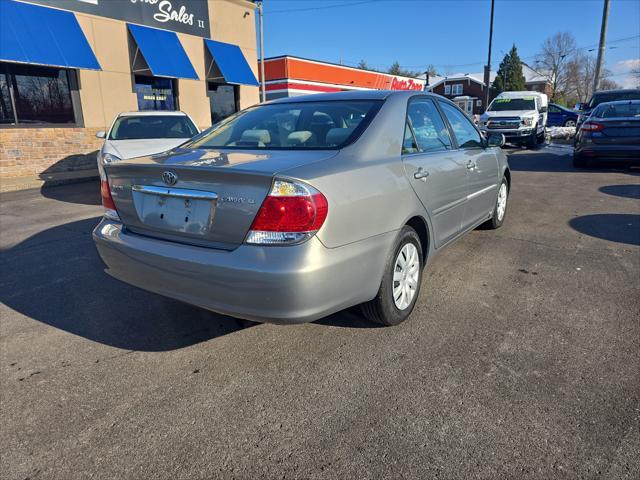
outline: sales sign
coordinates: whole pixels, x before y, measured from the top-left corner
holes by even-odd
[[[210,37],[208,6],[207,0],[22,0],[31,3],[99,16],[121,20],[142,25],[204,37]]]

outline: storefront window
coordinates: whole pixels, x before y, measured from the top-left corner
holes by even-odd
[[[53,68],[3,63],[0,66],[0,123],[5,124],[72,124],[76,122],[74,111],[68,70]]]
[[[142,111],[145,110],[168,110],[172,111],[177,110],[177,106],[175,90],[175,84],[173,79],[136,75],[135,78],[135,90],[137,95],[138,109]]]
[[[238,96],[238,86],[208,82],[208,95],[210,100],[211,116],[212,124],[216,123],[238,111],[239,107]]]

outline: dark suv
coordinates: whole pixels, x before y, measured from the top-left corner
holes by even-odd
[[[640,100],[640,89],[620,89],[616,90],[608,90],[595,92],[592,96],[588,103],[579,104],[579,113],[576,127],[579,131],[580,126],[592,112],[594,108],[602,103],[623,100]]]

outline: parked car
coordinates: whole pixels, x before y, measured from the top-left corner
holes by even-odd
[[[548,109],[547,126],[575,127],[577,124],[578,112],[554,103],[549,103]]]
[[[546,94],[529,91],[521,91],[519,92],[504,92],[498,95],[490,104],[485,112],[480,116],[480,128],[485,135],[492,133],[500,133],[505,136],[507,142],[526,145],[531,148],[544,141],[547,121],[548,99]]]
[[[598,104],[581,126],[577,134],[573,160],[574,167],[585,168],[591,160],[640,161],[640,100],[625,100]]]
[[[640,89],[619,89],[617,90],[608,90],[595,92],[587,103],[580,103],[577,105],[579,112],[577,124],[578,129],[584,120],[591,114],[592,110],[602,103],[620,100],[640,100]]]
[[[375,91],[364,91],[302,96],[277,100],[241,111],[191,141],[167,153],[106,164],[102,192],[105,216],[92,235],[109,274],[132,285],[224,314],[260,322],[291,323],[312,321],[359,303],[368,319],[387,325],[399,324],[411,313],[419,295],[423,266],[448,244],[481,224],[497,229],[504,222],[511,177],[506,157],[499,147],[505,142],[501,134],[484,139],[465,113],[448,100],[430,93]]]
[[[186,113],[177,111],[135,111],[120,113],[114,120],[108,132],[102,131],[97,132],[96,137],[100,138],[105,140],[98,154],[98,167],[101,172],[105,163],[163,152],[171,149],[183,143],[199,133],[198,129],[192,120]]]

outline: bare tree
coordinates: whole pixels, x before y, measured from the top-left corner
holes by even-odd
[[[565,97],[568,86],[568,82],[570,77],[568,71],[572,55],[576,52],[576,42],[574,36],[568,32],[559,32],[546,39],[542,45],[540,53],[536,56],[535,63],[536,68],[548,81],[552,88],[552,101],[559,97]]]
[[[593,79],[595,72],[595,58],[581,53],[574,56],[569,62],[567,66],[567,72],[568,78],[566,91],[564,92],[566,101],[571,102],[587,102],[592,95]]]

